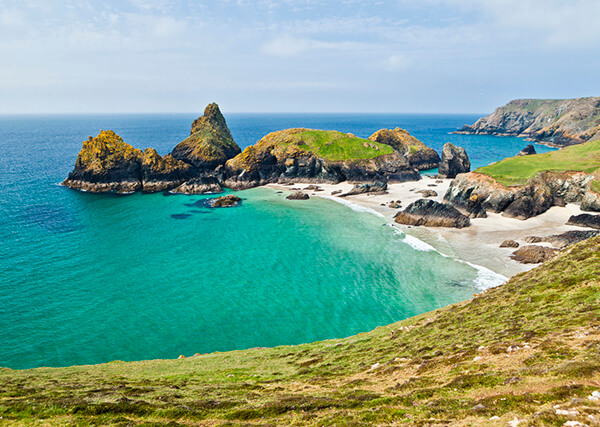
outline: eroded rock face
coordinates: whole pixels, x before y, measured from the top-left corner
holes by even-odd
[[[348,192],[339,196],[344,197],[354,195],[368,193],[384,193],[387,189],[387,183],[384,181],[376,181],[372,182],[357,184]]]
[[[190,165],[176,159],[170,155],[162,157],[152,148],[147,148],[144,153],[141,164],[142,184],[142,190],[145,192],[155,192],[169,190],[178,186],[193,176],[193,170]]]
[[[540,141],[559,147],[600,139],[600,129],[597,125],[600,114],[600,97],[583,98],[560,100],[551,100],[529,99],[513,100],[506,105],[495,110],[491,115],[481,118],[475,124],[464,126],[458,133],[474,134],[507,135],[529,138],[535,141]]]
[[[554,249],[546,247],[533,245],[527,245],[529,246],[524,246],[515,251],[510,257],[515,260],[524,264],[535,264],[544,262],[549,260],[553,258],[556,252]]]
[[[371,135],[368,139],[374,141],[389,145],[406,157],[411,167],[420,170],[434,169],[439,166],[440,158],[438,154],[432,149],[413,136],[407,131],[398,127],[392,130],[390,129],[382,129]]]
[[[175,158],[183,161],[193,166],[196,170],[201,171],[212,170],[221,165],[241,152],[239,146],[235,143],[227,126],[225,119],[216,103],[212,103],[207,106],[204,112],[204,115],[195,120],[192,125],[190,136],[183,141],[176,145],[171,154]]]
[[[212,207],[232,207],[236,206],[240,204],[242,199],[235,195],[229,194],[230,195],[223,196],[213,199],[209,201]]]
[[[444,199],[460,209],[469,210],[469,203],[475,196],[480,202],[482,207],[493,212],[502,212],[507,216],[522,219],[526,219],[540,214],[546,211],[551,207],[557,205],[561,206],[568,202],[577,202],[582,200],[592,178],[587,174],[580,172],[542,172],[522,186],[508,187],[501,185],[489,176],[474,172],[460,175],[454,179],[445,195]]]
[[[171,191],[172,193],[185,194],[204,194],[219,193],[224,192],[220,181],[216,175],[202,175],[202,176],[191,179],[183,183]]]
[[[446,178],[453,178],[462,173],[466,173],[470,171],[470,161],[465,149],[461,147],[457,147],[450,143],[446,143],[443,148],[442,152],[441,161],[439,167],[439,175]]]
[[[411,203],[404,211],[396,213],[395,222],[402,224],[423,226],[464,228],[470,226],[470,219],[452,206],[448,204],[443,204],[430,199],[421,199]]]
[[[572,225],[600,229],[600,215],[584,214],[574,215],[569,218],[567,224]]]

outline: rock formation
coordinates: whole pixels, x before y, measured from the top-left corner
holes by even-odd
[[[556,250],[551,248],[547,247],[532,245],[527,245],[529,246],[524,246],[516,250],[510,257],[515,260],[524,264],[535,264],[544,262],[549,260],[553,258],[555,254]]]
[[[360,194],[369,193],[384,193],[387,189],[387,183],[383,181],[376,181],[374,182],[369,182],[365,183],[357,184],[348,192],[344,194],[340,194],[339,197],[343,197]]]
[[[439,166],[440,158],[438,154],[432,149],[413,136],[407,131],[398,127],[392,130],[388,129],[382,129],[371,135],[368,139],[377,142],[389,145],[406,157],[411,167],[420,170],[434,169]]]
[[[418,171],[411,167],[407,159],[401,154],[388,145],[371,141],[340,132],[296,128],[271,133],[262,138],[257,144],[246,148],[243,152],[227,162],[225,167],[227,176],[225,183],[230,188],[247,188],[274,182],[282,182],[300,180],[317,183],[326,182],[387,180],[399,182],[421,179]]]
[[[469,226],[470,222],[469,218],[450,205],[440,203],[430,199],[419,199],[411,204],[403,211],[397,213],[394,220],[398,223],[402,224],[411,225],[439,227],[446,227],[463,228]]]
[[[219,207],[233,207],[239,205],[242,199],[237,196],[231,194],[229,195],[223,196],[210,200],[209,202],[211,206],[216,208]]]
[[[204,175],[188,180],[171,191],[172,193],[185,194],[202,194],[221,193],[223,190],[221,183],[217,176],[213,175]]]
[[[310,198],[309,195],[301,191],[295,191],[287,196],[286,199],[291,200],[306,200]]]
[[[162,158],[154,149],[148,149],[144,152],[124,142],[120,136],[110,130],[103,130],[95,138],[91,137],[83,143],[83,147],[78,156],[73,170],[62,184],[71,188],[91,192],[107,192],[128,193],[140,190],[148,192],[162,191],[177,186],[192,176],[191,166],[181,162],[168,155]]]
[[[517,155],[517,156],[532,155],[536,154],[536,152],[535,148],[532,144],[528,144],[527,146],[520,151]]]
[[[195,120],[192,125],[190,136],[183,141],[176,145],[171,154],[176,158],[190,164],[196,169],[200,171],[212,170],[219,166],[224,164],[229,159],[234,157],[241,152],[239,146],[235,143],[227,126],[225,119],[216,103],[212,103],[207,106],[204,112],[204,115]]]
[[[499,247],[502,248],[517,248],[520,246],[519,243],[513,240],[504,240],[500,245]]]
[[[472,125],[467,125],[455,133],[474,134],[505,135],[522,137],[559,147],[600,139],[600,97],[588,97],[575,99],[559,100],[525,99],[513,100],[506,105],[495,110],[491,115],[482,118]]]
[[[571,216],[568,220],[567,225],[572,225],[600,229],[600,215],[582,214],[576,215]]]
[[[462,173],[466,173],[470,171],[470,161],[465,149],[461,147],[457,147],[450,143],[446,143],[443,147],[440,165],[439,166],[439,175],[446,178],[453,178]]]

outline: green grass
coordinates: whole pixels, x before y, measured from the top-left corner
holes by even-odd
[[[306,129],[292,135],[289,142],[296,144],[301,149],[312,152],[330,161],[340,161],[358,159],[369,159],[384,155],[393,153],[393,148],[388,145],[353,136],[337,131],[316,130]]]
[[[596,192],[596,193],[600,194],[600,181],[598,180],[593,180],[591,183],[590,187],[592,191]]]
[[[545,171],[580,171],[588,173],[592,173],[600,168],[600,139],[586,143],[567,147],[560,150],[546,153],[527,156],[519,156],[508,158],[496,163],[483,167],[479,168],[475,171],[489,176],[504,185],[518,185],[523,184],[538,173]]]
[[[600,402],[586,399],[600,382],[600,237],[576,245],[549,262],[469,300],[351,337],[302,345],[207,354],[180,360],[160,360],[137,362],[114,362],[100,365],[16,371],[0,368],[0,417],[5,424],[82,425],[325,425],[387,425],[401,422],[410,425],[494,425],[489,417],[500,416],[496,425],[505,425],[516,416],[525,425],[562,425],[570,419],[588,424],[587,415],[600,416]],[[575,416],[556,415],[555,405],[580,412]]]

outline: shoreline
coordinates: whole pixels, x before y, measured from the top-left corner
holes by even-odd
[[[441,254],[469,264],[475,268],[482,267],[492,273],[509,278],[519,273],[531,270],[540,264],[522,264],[510,258],[516,248],[499,248],[500,244],[505,240],[516,240],[521,246],[528,245],[523,240],[529,236],[546,236],[563,233],[567,231],[586,229],[582,227],[566,225],[569,216],[583,213],[577,204],[568,204],[564,207],[553,207],[543,214],[524,220],[506,217],[499,213],[488,212],[488,217],[471,219],[471,226],[462,229],[403,225],[394,222],[394,217],[397,212],[404,209],[411,203],[424,197],[417,191],[424,190],[434,190],[438,195],[429,198],[441,203],[452,179],[441,179],[430,176],[422,176],[422,180],[388,184],[388,191],[384,194],[367,193],[343,197],[331,193],[337,191],[345,193],[355,186],[347,182],[332,184],[327,183],[315,184],[324,191],[304,190],[310,183],[297,182],[292,185],[286,184],[267,184],[265,187],[287,192],[299,188],[311,197],[320,197],[343,204],[354,210],[368,211],[385,219],[387,223],[406,235],[417,239],[425,244],[416,250],[432,250],[424,246],[432,248]],[[388,207],[389,202],[401,200],[400,209]],[[548,245],[544,243],[537,243],[541,245]]]

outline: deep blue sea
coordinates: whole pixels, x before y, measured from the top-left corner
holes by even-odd
[[[302,203],[285,200],[284,195],[263,187],[237,193],[244,199],[241,208],[209,209],[197,201],[214,196],[98,195],[77,192],[57,185],[68,175],[84,140],[104,129],[112,129],[137,148],[154,147],[163,155],[188,135],[195,114],[154,115],[0,116],[0,367],[24,368],[163,358],[261,346],[278,346],[347,336],[468,298],[482,286],[475,268],[432,251],[417,251],[403,235],[384,225],[383,219],[368,212],[358,212],[329,200],[314,198]],[[234,138],[243,149],[269,132],[292,127],[335,129],[365,137],[381,128],[402,127],[438,151],[446,141],[466,148],[474,168],[515,154],[528,143],[518,138],[453,135],[448,133],[477,119],[477,115],[288,114],[225,114]],[[537,145],[538,152],[550,150]]]

